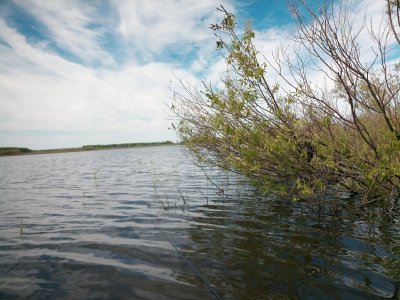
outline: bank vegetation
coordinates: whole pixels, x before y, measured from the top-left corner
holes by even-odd
[[[237,28],[235,16],[223,8],[219,8],[223,16],[221,23],[210,25],[217,38],[217,47],[226,60],[227,70],[222,76],[221,82],[214,84],[204,81],[199,89],[183,81],[174,94],[172,109],[176,117],[175,128],[181,138],[198,162],[220,167],[242,174],[264,191],[273,191],[290,196],[294,199],[323,195],[328,188],[362,195],[366,201],[399,197],[400,187],[400,84],[399,78],[400,30],[400,0],[386,0],[386,9],[379,20],[371,19],[362,11],[355,17],[355,11],[350,11],[352,3],[343,2],[320,2],[303,0],[289,3],[288,7],[296,25],[296,31],[286,35],[294,48],[280,47],[275,53],[264,53],[255,46],[255,33],[249,22],[242,31]],[[315,78],[321,78],[319,86],[315,85]]]

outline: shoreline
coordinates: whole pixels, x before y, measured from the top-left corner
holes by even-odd
[[[98,145],[87,145],[79,147],[73,148],[46,149],[42,150],[32,150],[28,149],[28,152],[5,153],[1,153],[1,150],[7,149],[12,150],[18,151],[20,149],[27,149],[25,148],[10,147],[4,148],[0,148],[0,157],[21,156],[30,155],[51,154],[79,152],[85,152],[105,150],[125,149],[132,148],[141,148],[163,146],[174,146],[181,145],[181,143],[175,143],[167,141],[168,142],[160,142],[138,143],[120,144]]]

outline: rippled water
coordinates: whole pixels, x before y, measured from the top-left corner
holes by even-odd
[[[38,299],[216,299],[200,278],[176,250],[174,244],[223,299],[399,299],[400,263],[400,211],[398,202],[381,207],[357,207],[354,200],[332,195],[319,204],[292,203],[286,199],[258,195],[231,175],[221,171],[215,171],[210,175],[225,191],[221,194],[184,155],[180,147],[173,146],[11,157],[0,157],[0,298],[9,299],[27,298]]]

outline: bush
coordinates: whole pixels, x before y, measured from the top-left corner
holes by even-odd
[[[399,65],[389,62],[390,47],[400,45],[398,17],[400,3],[387,0],[386,20],[377,33],[370,29],[370,37],[374,43],[374,58],[368,64],[362,63],[358,32],[354,27],[348,8],[344,3],[336,7],[322,3],[314,10],[304,2],[299,6],[288,4],[297,26],[297,32],[289,36],[295,44],[295,58],[281,50],[270,60],[264,58],[254,45],[255,34],[249,22],[241,35],[237,32],[235,17],[221,6],[221,11],[224,15],[222,22],[211,26],[218,36],[217,46],[226,59],[227,71],[222,79],[223,87],[219,88],[203,83],[201,90],[180,81],[181,89],[174,92],[173,111],[177,119],[174,126],[182,140],[191,151],[197,161],[228,169],[246,176],[255,184],[266,191],[273,191],[296,198],[307,198],[322,194],[328,186],[355,193],[360,193],[367,199],[385,198],[398,196],[400,189],[400,96]],[[311,85],[308,73],[310,66],[318,70],[334,87],[329,90]],[[276,74],[281,81],[271,82],[271,73]],[[284,75],[284,67],[290,70],[290,76]]]

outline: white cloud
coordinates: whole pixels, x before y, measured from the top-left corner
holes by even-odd
[[[88,4],[78,0],[71,0],[67,1],[59,0],[46,1],[34,0],[13,0],[16,4],[31,14],[45,26],[50,38],[54,40],[59,47],[67,50],[79,58],[86,62],[101,61],[106,64],[113,64],[113,58],[98,45],[102,34],[102,29],[98,29],[90,28],[90,26],[99,21],[95,6],[90,6],[96,3],[90,1],[88,6]],[[102,16],[103,23],[107,23],[107,16]]]
[[[196,81],[190,68],[184,69],[177,67],[175,63],[152,62],[145,64],[137,64],[134,59],[119,66],[109,67],[108,63],[96,69],[69,61],[45,43],[32,43],[24,35],[8,25],[3,16],[0,20],[0,102],[0,145],[16,145],[40,148],[78,146],[83,144],[152,141],[169,139],[176,140],[175,133],[168,129],[169,125],[167,106],[171,94],[168,88],[174,74],[192,82]],[[62,48],[89,62],[95,60],[110,60],[110,55],[103,50],[99,38],[103,32],[88,27],[96,16],[94,8],[84,6],[84,2],[72,1],[59,1],[43,2],[32,0],[14,2],[28,11],[47,28],[50,36]],[[172,15],[163,15],[159,9],[152,12],[153,7],[144,4],[141,21],[151,20],[154,13],[155,25],[143,24],[138,42],[142,43],[148,37],[151,51],[160,51],[164,47],[176,47],[181,42],[188,42],[198,50],[203,46],[196,43],[206,37],[210,18],[206,13],[208,8],[214,12],[214,5],[211,1],[207,4],[187,5],[188,14],[185,18],[181,1],[164,3],[164,12],[170,11]],[[120,2],[115,4],[121,13],[133,2]],[[126,38],[137,36],[127,26]],[[134,16],[123,15],[125,24],[135,24],[126,19]],[[209,63],[204,62],[197,69],[207,68]],[[183,33],[177,34],[182,28],[188,34],[185,38]],[[142,51],[150,51],[145,46]]]
[[[16,4],[32,14],[47,30],[49,41],[53,41],[62,49],[72,53],[86,63],[80,64],[72,62],[61,55],[45,41],[34,43],[4,20],[5,16],[0,17],[0,146],[16,145],[37,148],[68,147],[86,144],[111,143],[175,139],[175,134],[168,130],[169,124],[166,104],[171,96],[168,86],[175,76],[195,84],[206,77],[217,83],[220,72],[226,71],[224,59],[215,55],[215,39],[209,29],[209,24],[218,22],[222,16],[215,9],[221,2],[213,0],[191,1],[175,0],[165,1],[113,0],[109,8],[116,10],[105,16],[99,16],[98,8],[92,6],[97,2],[65,1],[14,0]],[[287,42],[282,28],[274,27],[257,33],[256,43],[267,56],[278,44]],[[103,39],[105,31],[117,33],[114,37],[123,39],[117,46],[126,47],[115,52],[104,49]],[[163,56],[165,51],[177,55],[193,53],[186,65]],[[374,13],[380,10],[373,0],[363,0],[363,4],[368,3]],[[223,5],[229,10],[234,11],[232,1]],[[103,24],[97,27],[91,25],[99,23],[99,18],[105,18]],[[122,53],[131,53],[131,57],[117,57]],[[92,68],[93,62],[100,63],[100,67]],[[158,62],[153,58],[162,56]]]
[[[140,141],[175,139],[175,133],[168,131],[169,124],[165,112],[169,96],[168,86],[173,71],[188,79],[193,76],[186,71],[177,69],[170,65],[161,63],[152,63],[144,65],[129,64],[119,69],[102,69],[97,71],[71,62],[43,49],[30,45],[23,36],[0,20],[0,36],[8,45],[0,44],[0,99],[1,103],[0,118],[0,130],[8,132],[41,131],[72,132],[75,139],[67,146],[97,143]],[[39,148],[64,146],[50,140],[48,136],[39,137],[28,146]],[[0,139],[1,145],[8,145],[15,140],[15,136],[3,135]]]
[[[150,55],[161,51],[167,47],[172,47],[176,52],[192,49],[195,47],[203,47],[202,42],[209,41],[210,36],[209,25],[218,21],[221,15],[215,8],[220,5],[221,1],[209,0],[197,1],[199,0],[179,0],[169,1],[157,0],[151,1],[129,0],[115,0],[113,2],[119,12],[120,18],[120,23],[118,29],[120,33],[128,43],[134,45],[135,51],[139,51],[144,55]],[[233,11],[233,6],[229,3],[224,4],[229,10]]]

